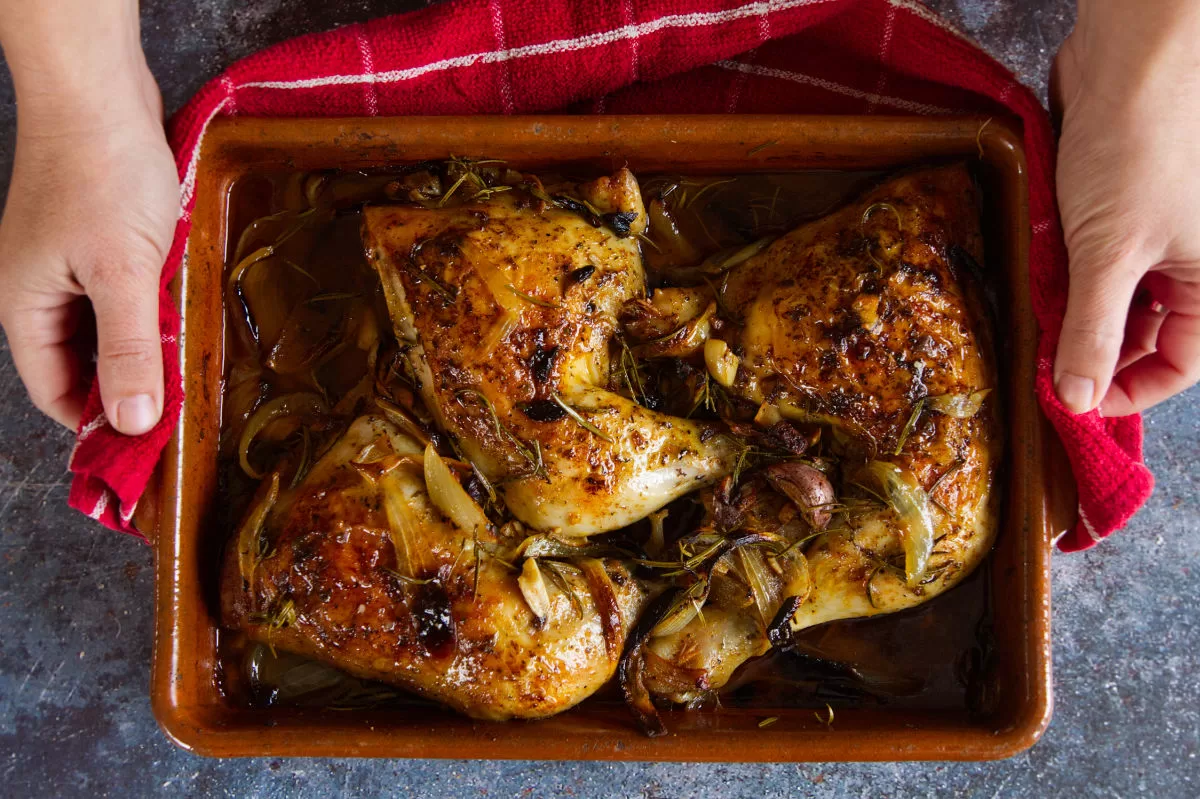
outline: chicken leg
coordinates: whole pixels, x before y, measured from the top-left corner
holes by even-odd
[[[728,345],[741,357],[731,392],[789,420],[833,426],[840,439],[840,484],[854,502],[825,533],[818,528],[794,532],[791,537],[817,535],[806,551],[808,578],[793,595],[784,621],[793,631],[828,621],[894,612],[920,604],[956,585],[978,565],[990,548],[996,525],[995,475],[1000,453],[995,369],[987,314],[972,273],[981,258],[977,194],[966,168],[959,166],[914,172],[889,181],[837,213],[798,228],[729,272],[722,301],[731,311]],[[654,659],[647,671],[650,692],[687,702],[724,684],[744,660],[769,650],[768,619],[748,599],[746,573],[735,561],[717,575],[702,617],[648,643]]]
[[[508,510],[530,527],[572,537],[611,531],[637,521],[676,498],[712,482],[731,470],[735,452],[714,426],[655,413],[607,389],[618,314],[629,299],[645,296],[645,279],[635,235],[646,227],[638,183],[627,169],[614,175],[572,188],[575,197],[555,203],[539,187],[520,187],[451,208],[384,206],[365,209],[364,236],[369,260],[379,272],[398,339],[404,342],[424,400],[441,429],[455,438],[467,458],[500,488]]]

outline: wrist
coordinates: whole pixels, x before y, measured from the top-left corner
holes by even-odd
[[[0,10],[0,41],[11,72],[22,125],[53,131],[57,126],[82,127],[120,118],[162,117],[156,88],[141,50],[136,0],[41,0],[28,4],[13,4]]]
[[[1200,74],[1200,55],[1195,44],[1200,37],[1200,4],[1192,0],[1157,0],[1147,3],[1137,0],[1079,0],[1076,26],[1068,42],[1079,79],[1077,86],[1085,94],[1117,108],[1137,107],[1146,101],[1161,102],[1172,96],[1189,96]]]

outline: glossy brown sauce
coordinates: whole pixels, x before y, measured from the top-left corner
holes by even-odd
[[[365,352],[352,346],[337,352],[321,351],[355,315],[374,314],[386,331],[388,319],[376,276],[363,257],[359,229],[363,202],[388,202],[389,174],[322,175],[340,192],[330,219],[315,230],[298,233],[280,247],[288,258],[272,258],[244,273],[244,295],[258,298],[253,313],[260,341],[277,341],[286,326],[305,335],[309,343],[279,354],[280,371],[258,368],[260,354],[239,299],[227,323],[220,502],[215,524],[221,536],[236,527],[255,485],[238,467],[236,440],[229,434],[233,419],[253,404],[292,392],[320,390],[333,405],[367,371]],[[991,649],[988,567],[986,562],[969,578],[953,590],[917,608],[871,619],[835,622],[801,632],[788,652],[775,651],[744,666],[720,698],[721,705],[765,708],[873,705],[982,712],[988,710]],[[688,231],[699,247],[713,252],[786,230],[833,210],[879,179],[879,172],[807,172],[698,178],[687,190],[708,196],[693,195],[699,227]],[[332,668],[249,642],[243,634],[222,630],[218,643],[220,689],[237,704],[349,707],[432,704],[395,688],[349,678]],[[233,187],[229,200],[229,230],[238,233],[227,244],[226,261],[230,268],[253,252],[253,245],[238,241],[246,227],[268,215],[303,207],[305,191],[315,185],[312,174],[278,173],[245,177]],[[246,241],[271,240],[286,229],[260,222]],[[619,691],[604,689],[586,702],[621,703]],[[640,174],[644,186],[654,186],[664,179]],[[646,250],[652,283],[656,256]],[[668,519],[687,519],[688,513],[672,513]],[[258,455],[271,458],[270,443]]]

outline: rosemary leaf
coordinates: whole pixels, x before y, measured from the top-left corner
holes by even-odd
[[[586,430],[605,441],[611,443],[615,443],[612,438],[586,420],[581,414],[565,402],[557,393],[553,393],[550,398],[563,409],[569,417]]]

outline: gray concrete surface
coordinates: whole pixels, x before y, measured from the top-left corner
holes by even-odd
[[[1147,459],[1158,475],[1158,489],[1146,510],[1122,533],[1095,551],[1054,560],[1056,714],[1046,737],[1028,753],[1007,762],[984,764],[693,765],[314,760],[207,761],[174,748],[157,730],[148,703],[153,570],[149,550],[134,540],[101,529],[65,507],[70,436],[31,410],[4,345],[0,345],[0,796],[332,796],[339,795],[595,797],[976,796],[1192,797],[1200,793],[1200,688],[1197,684],[1200,523],[1197,447],[1200,441],[1200,390],[1193,390],[1147,414]],[[288,36],[415,5],[381,0],[329,3],[318,0],[144,0],[144,37],[169,110],[177,107],[208,78],[233,59]],[[972,32],[1032,86],[1042,87],[1049,60],[1072,23],[1073,4],[1067,0],[939,0],[932,4]],[[5,187],[12,154],[14,106],[7,77],[0,82],[0,191]]]

